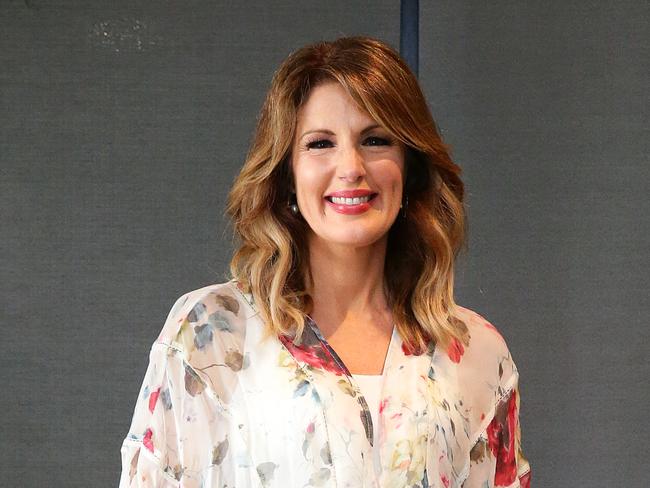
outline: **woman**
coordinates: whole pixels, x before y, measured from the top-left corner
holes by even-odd
[[[463,186],[459,174],[439,136],[415,77],[395,52],[383,42],[366,38],[344,38],[305,47],[289,56],[276,73],[262,110],[251,150],[229,196],[228,211],[241,244],[231,262],[233,281],[190,292],[178,300],[151,351],[150,362],[128,435],[122,447],[123,469],[120,486],[247,487],[440,487],[529,486],[530,470],[520,450],[518,375],[503,338],[483,317],[453,302],[453,264],[464,238]]]

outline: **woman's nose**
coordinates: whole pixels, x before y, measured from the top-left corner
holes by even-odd
[[[356,182],[357,181],[366,174],[363,156],[357,148],[352,147],[346,150],[342,151],[337,169],[337,176],[341,179],[352,182]]]

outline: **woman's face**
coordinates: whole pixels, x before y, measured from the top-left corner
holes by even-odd
[[[307,101],[298,112],[296,135],[293,142],[292,155],[292,167],[298,206],[302,215],[313,232],[312,238],[320,239],[329,245],[360,247],[368,246],[386,237],[400,210],[404,177],[404,146],[365,112],[361,110],[341,85],[335,82],[329,82],[313,88]]]

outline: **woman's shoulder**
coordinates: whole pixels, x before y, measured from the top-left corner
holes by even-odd
[[[465,370],[471,375],[486,376],[483,380],[508,387],[510,383],[516,381],[517,371],[506,341],[496,326],[482,315],[471,309],[457,305],[455,315],[463,323],[465,328],[464,341],[452,342],[448,352],[450,359],[461,367],[465,366]]]
[[[188,355],[196,351],[202,351],[225,334],[230,338],[238,337],[243,338],[248,319],[256,314],[252,307],[250,295],[241,291],[235,281],[229,281],[223,283],[213,284],[187,292],[178,298],[171,308],[164,325],[155,343],[167,346]]]
[[[456,305],[456,312],[455,316],[461,320],[465,325],[471,340],[477,341],[481,341],[481,346],[497,349],[507,348],[506,341],[496,326],[482,315],[474,310],[460,305]]]

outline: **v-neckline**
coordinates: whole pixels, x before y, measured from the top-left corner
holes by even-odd
[[[311,384],[316,402],[320,404],[325,425],[337,426],[345,431],[353,430],[353,417],[341,420],[341,410],[326,406],[334,399],[339,399],[345,415],[352,410],[354,403],[359,410],[360,427],[365,430],[365,441],[361,428],[357,432],[362,452],[373,453],[373,459],[380,467],[391,460],[399,443],[417,432],[418,449],[435,449],[441,454],[447,453],[444,460],[449,471],[462,481],[466,478],[469,460],[463,453],[470,452],[469,439],[464,436],[454,435],[455,443],[447,443],[447,437],[438,435],[440,431],[460,433],[467,428],[466,419],[458,408],[450,408],[451,397],[456,391],[457,369],[447,367],[446,355],[433,343],[425,351],[413,350],[402,338],[398,328],[394,327],[383,367],[378,421],[381,428],[375,444],[373,423],[367,402],[354,377],[340,358],[324,338],[314,322],[314,327],[307,320],[301,343],[296,346],[290,336],[272,334],[282,352],[292,359],[292,367],[298,368],[293,378],[298,382],[296,392],[300,395],[304,395],[306,384]],[[257,318],[260,327],[269,327],[262,322],[251,294],[246,294],[234,284],[233,289],[244,298]],[[438,457],[426,457],[424,468],[430,475],[435,473],[440,462]],[[330,438],[330,428],[327,429],[329,442],[343,442],[346,447],[351,439]],[[439,388],[449,388],[445,397],[440,396]],[[282,366],[290,366],[282,360]],[[327,416],[339,415],[334,419]]]
[[[310,316],[306,314],[306,323],[311,329],[319,340],[325,347],[340,368],[345,372],[346,376],[353,377],[354,373],[351,372],[340,357],[335,350],[323,335],[315,320]],[[382,369],[380,373],[372,376],[384,376],[388,359],[394,339],[396,328],[395,324],[393,324],[388,346],[382,364]]]
[[[367,439],[371,447],[374,447],[374,434],[375,428],[369,406],[357,380],[334,349],[324,337],[315,320],[308,315],[305,316],[306,326],[308,326],[322,346],[334,361],[340,371],[342,371],[348,382],[355,392],[358,402],[361,407],[362,411],[361,419],[363,424]],[[387,364],[393,352],[392,350],[396,342],[397,327],[393,324],[391,336],[382,367],[380,391],[380,397],[383,393],[386,377]]]
[[[379,431],[375,439],[372,419],[365,399],[353,375],[316,328],[305,323],[303,341],[296,346],[288,335],[271,334],[271,346],[278,359],[264,351],[264,358],[283,368],[289,368],[282,377],[291,382],[292,399],[305,398],[308,391],[322,418],[326,442],[339,453],[355,453],[354,462],[363,462],[372,458],[378,482],[390,480],[396,472],[392,464],[396,455],[404,456],[404,439],[413,440],[413,451],[427,456],[421,461],[429,480],[443,467],[457,486],[466,480],[469,467],[470,435],[474,435],[460,393],[461,370],[447,358],[447,354],[433,341],[424,352],[405,343],[398,328],[394,327],[384,364],[378,415]],[[252,313],[246,319],[255,319],[255,330],[270,327],[262,321],[251,294],[245,293],[233,283],[233,291],[242,297]],[[266,335],[256,332],[253,336],[261,340]],[[349,446],[354,446],[359,451],[351,451]],[[337,459],[332,459],[332,465],[337,466]]]
[[[310,370],[315,368],[324,370],[339,376],[344,376],[350,386],[361,409],[360,417],[365,433],[366,438],[370,446],[374,448],[374,426],[368,404],[356,380],[345,364],[322,334],[315,321],[305,313],[305,325],[299,346],[293,343],[293,338],[286,335],[276,335],[282,348],[290,355],[312,384],[316,387],[317,382]],[[396,362],[402,363],[405,357],[411,355],[394,350],[403,345],[398,329],[394,324],[382,371],[381,390],[382,398],[386,389],[390,374],[389,367],[393,370]],[[251,293],[248,297],[235,286],[233,287],[243,296],[254,311],[259,315]]]

